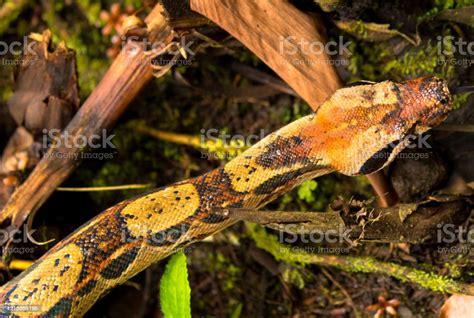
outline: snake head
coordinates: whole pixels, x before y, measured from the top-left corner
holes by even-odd
[[[402,98],[404,98],[405,104],[403,110],[400,114],[401,118],[413,124],[413,128],[416,133],[422,133],[439,124],[445,119],[452,108],[452,98],[445,80],[432,76],[428,77],[423,77],[408,81],[402,84]]]
[[[446,81],[435,77],[423,77],[400,83],[396,83],[388,81],[370,85],[365,85],[339,89],[318,109],[313,119],[313,124],[303,131],[301,136],[307,136],[311,147],[314,151],[313,155],[325,158],[325,164],[342,173],[348,175],[368,174],[381,169],[387,165],[419,134],[424,132],[443,121],[451,109],[451,97]]]

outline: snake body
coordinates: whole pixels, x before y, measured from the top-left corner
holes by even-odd
[[[451,99],[446,83],[436,77],[424,77],[402,83],[386,82],[340,89],[321,105],[316,113],[297,120],[269,135],[227,164],[201,176],[173,184],[116,205],[98,215],[55,246],[29,268],[0,289],[1,313],[11,316],[72,317],[81,316],[105,293],[176,250],[222,230],[236,222],[224,216],[213,213],[213,209],[226,207],[245,208],[259,208],[306,180],[334,171],[349,175],[367,174],[383,168],[407,145],[410,135],[422,133],[443,120],[449,111]]]

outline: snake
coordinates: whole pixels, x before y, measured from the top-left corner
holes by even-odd
[[[316,111],[292,122],[267,136],[224,165],[200,176],[172,184],[119,203],[102,212],[57,244],[23,272],[0,288],[0,314],[12,317],[80,317],[106,293],[148,267],[181,249],[225,229],[238,221],[215,211],[225,208],[258,209],[305,181],[333,172],[353,176],[373,173],[386,167],[413,138],[439,124],[446,118],[452,108],[452,98],[446,81],[434,76],[425,76],[400,82],[386,81],[340,88],[322,103]]]

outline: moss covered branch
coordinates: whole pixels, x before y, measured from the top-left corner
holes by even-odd
[[[277,260],[281,260],[286,262],[304,264],[312,264],[335,267],[345,271],[365,273],[374,273],[386,275],[397,279],[403,282],[409,282],[437,292],[448,293],[458,293],[470,295],[474,295],[474,286],[460,282],[454,280],[445,276],[412,268],[394,263],[380,261],[372,257],[331,255],[307,253],[301,249],[295,249],[279,242],[276,236],[268,234],[265,229],[255,224],[247,223],[247,228],[250,235],[256,243],[258,247],[272,254]]]

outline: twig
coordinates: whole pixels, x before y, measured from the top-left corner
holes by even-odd
[[[332,276],[326,269],[322,268],[321,269],[322,273],[337,287],[338,287],[345,296],[347,298],[347,302],[348,302],[350,306],[353,310],[356,317],[361,317],[360,313],[358,312],[356,307],[351,296],[343,286],[335,279]]]
[[[106,191],[129,190],[134,189],[144,189],[149,188],[152,186],[149,184],[130,184],[128,185],[111,186],[95,187],[59,187],[56,189],[57,191],[72,192],[85,192]]]
[[[300,235],[315,233],[326,233],[344,239],[346,243],[353,245],[359,241],[365,241],[395,243],[405,242],[418,243],[426,241],[435,235],[438,224],[445,222],[460,224],[469,217],[469,208],[464,200],[451,201],[453,202],[437,203],[433,201],[427,201],[417,205],[401,205],[390,208],[378,208],[374,209],[363,206],[347,211],[348,215],[343,212],[312,212],[264,211],[252,209],[229,208],[213,209],[212,213],[218,216],[231,218],[240,221],[250,221],[278,231]]]
[[[202,145],[199,136],[182,134],[164,131],[147,126],[143,123],[139,122],[134,122],[133,125],[130,125],[134,130],[143,134],[146,134],[155,138],[166,141],[174,143],[179,144],[190,146],[197,148],[201,148]]]
[[[367,177],[372,187],[376,193],[378,197],[379,203],[381,207],[389,207],[394,205],[398,202],[398,197],[393,187],[383,172],[384,171],[379,171],[374,173],[367,175]]]
[[[265,84],[277,90],[296,97],[300,97],[296,92],[283,81],[266,73],[246,65],[235,62],[231,64],[231,69],[238,72],[243,75],[255,81],[260,83]]]

